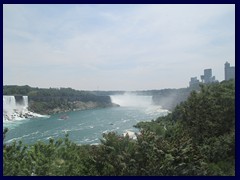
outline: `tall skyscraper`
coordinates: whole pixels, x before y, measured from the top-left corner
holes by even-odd
[[[204,69],[204,75],[201,75],[201,79],[203,83],[211,83],[216,81],[215,78],[215,76],[212,76],[212,69]]]
[[[204,79],[205,83],[210,83],[211,81],[212,73],[212,69],[204,69]]]
[[[189,83],[189,87],[198,87],[200,82],[199,81],[197,78],[198,77],[191,77],[191,79]]]
[[[225,80],[235,79],[235,67],[234,66],[230,66],[230,63],[226,62],[225,65]]]

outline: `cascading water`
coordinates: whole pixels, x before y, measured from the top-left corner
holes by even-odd
[[[28,96],[20,96],[20,100],[18,95],[18,100],[16,100],[15,96],[3,96],[3,121],[11,121],[24,119],[26,118],[30,118],[34,116],[32,112],[28,111]]]
[[[14,110],[15,108],[16,110],[16,101],[14,96],[3,96],[3,110],[7,112],[10,111]]]
[[[148,107],[152,105],[152,96],[145,96],[137,95],[129,93],[126,93],[122,95],[114,95],[110,96],[111,98],[112,103],[118,104],[119,105],[123,107]]]
[[[169,111],[165,109],[161,109],[163,108],[160,106],[153,105],[152,100],[152,96],[148,96],[138,95],[131,93],[126,93],[122,95],[114,95],[110,96],[111,98],[112,103],[114,103],[119,105],[122,107],[129,107],[140,108],[144,110],[146,114],[155,114],[162,113],[167,114]]]
[[[24,107],[27,108],[28,106],[28,96],[23,96]]]
[[[17,107],[15,97],[13,96],[3,96],[3,120],[8,120],[12,119],[13,115],[16,110]]]

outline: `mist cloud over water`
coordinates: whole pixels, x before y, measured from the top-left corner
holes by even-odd
[[[110,96],[111,98],[112,103],[118,104],[119,105],[123,107],[148,107],[152,105],[152,96],[143,96],[130,93],[126,93],[122,95],[114,95]]]

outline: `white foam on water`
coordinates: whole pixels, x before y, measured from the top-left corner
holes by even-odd
[[[10,143],[14,141],[18,141],[22,139],[28,137],[32,137],[30,136],[35,135],[39,133],[39,131],[34,132],[29,134],[26,134],[20,137],[9,139],[11,140],[6,141],[6,143]]]
[[[123,136],[127,136],[127,134],[130,138],[135,139],[137,138],[135,134],[135,132],[129,130],[125,130],[125,133],[124,131]]]
[[[167,109],[162,109],[162,107],[160,106],[149,106],[146,110],[145,108],[145,113],[151,115],[165,115],[163,116],[167,115],[170,111],[166,110]]]
[[[89,145],[96,145],[94,146],[101,144],[99,143],[93,143]]]
[[[102,131],[102,135],[104,133],[105,134],[111,131],[109,130],[104,130],[106,131]]]

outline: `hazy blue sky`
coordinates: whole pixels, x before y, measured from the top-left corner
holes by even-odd
[[[190,77],[200,76],[205,68],[212,68],[213,73],[220,82],[224,77],[224,63],[228,61],[235,66],[235,5],[166,5],[162,4],[156,5],[31,5],[8,5],[3,5],[3,79],[4,85],[14,84],[19,85],[29,85],[35,87],[71,87],[75,89],[92,90],[132,90],[155,89],[187,87]]]

